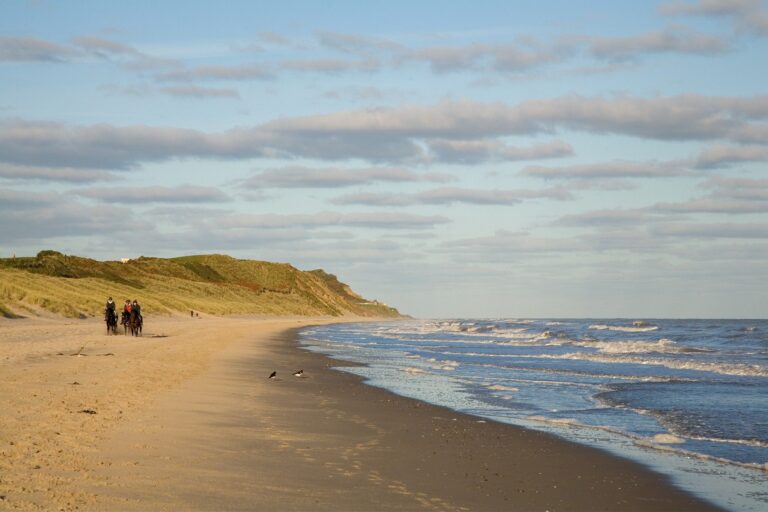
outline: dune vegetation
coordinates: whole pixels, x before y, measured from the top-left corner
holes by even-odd
[[[246,314],[284,315],[349,315],[398,317],[398,311],[376,301],[369,301],[358,295],[333,275],[320,270],[301,271],[288,264],[236,259],[225,255],[207,255],[167,258],[142,257],[126,261],[101,261],[42,250],[37,256],[0,259],[0,316],[10,317],[36,315],[44,311],[68,317],[84,318],[102,315],[105,299],[111,295],[119,305],[126,299],[138,299],[145,314],[164,314],[196,312],[217,315]]]

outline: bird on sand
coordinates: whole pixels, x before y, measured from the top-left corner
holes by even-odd
[[[293,373],[293,376],[298,377],[303,377],[303,373],[304,373],[303,369],[301,369]]]
[[[271,379],[275,379],[277,374],[276,370],[275,372],[274,370],[269,376],[268,378]]]

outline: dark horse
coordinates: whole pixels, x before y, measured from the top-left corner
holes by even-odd
[[[107,308],[105,311],[105,319],[107,331],[107,335],[111,334],[117,334],[117,318],[114,310]]]
[[[124,334],[127,335],[127,333],[130,321],[130,313],[124,310],[122,313],[121,324],[124,328]]]
[[[132,336],[141,336],[142,329],[143,325],[143,321],[140,315],[133,309],[130,314],[129,325],[131,332]]]

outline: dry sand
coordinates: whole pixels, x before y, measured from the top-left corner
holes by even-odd
[[[270,333],[287,327],[326,321],[322,319],[292,318],[265,319],[251,318],[178,318],[149,318],[142,337],[106,336],[103,322],[53,319],[0,320],[0,485],[0,508],[31,510],[71,510],[89,505],[102,509],[97,495],[86,489],[101,478],[96,471],[106,464],[101,444],[119,427],[141,421],[159,397],[211,369],[212,363],[226,348],[253,340],[255,333]]]
[[[38,510],[653,510],[708,510],[714,508],[674,488],[659,476],[635,464],[545,435],[454,413],[361,384],[357,377],[330,369],[340,363],[297,348],[292,328],[333,320],[303,318],[183,318],[149,319],[143,338],[107,337],[95,321],[28,320],[0,322],[0,508]],[[297,368],[305,369],[304,379],[290,375]],[[275,369],[279,379],[266,378]]]

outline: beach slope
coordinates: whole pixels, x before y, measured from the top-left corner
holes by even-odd
[[[2,378],[2,407],[13,412],[2,428],[4,506],[24,509],[173,510],[712,510],[711,506],[673,487],[663,478],[638,465],[593,449],[572,444],[544,434],[486,421],[402,397],[362,384],[358,377],[331,369],[343,363],[298,348],[294,328],[334,319],[217,318],[200,320],[166,320],[141,340],[88,335],[89,322],[60,326],[14,328],[3,332],[3,346],[16,343],[27,351]],[[81,340],[87,341],[82,357],[55,353],[75,353]],[[29,337],[40,337],[38,349],[31,349]],[[291,374],[303,368],[302,378]],[[278,378],[266,378],[275,370]]]

